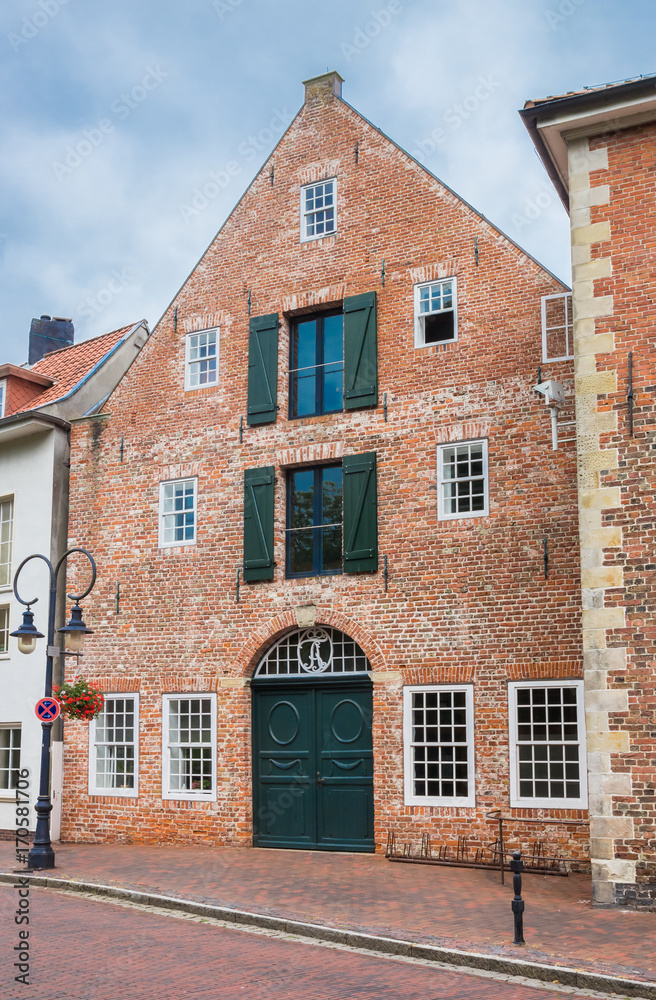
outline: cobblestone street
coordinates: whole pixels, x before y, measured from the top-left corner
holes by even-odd
[[[10,1000],[166,1000],[230,1000],[247,997],[257,1000],[372,1000],[380,998],[406,998],[410,1000],[463,1000],[470,997],[498,1000],[548,1000],[553,997],[595,995],[590,993],[526,986],[499,976],[475,975],[317,945],[298,943],[281,936],[250,933],[209,925],[199,919],[178,918],[42,889],[31,889],[30,954],[30,986],[14,982],[12,953],[19,937],[12,933],[15,892],[10,886],[0,884],[1,957],[2,979],[0,997]]]

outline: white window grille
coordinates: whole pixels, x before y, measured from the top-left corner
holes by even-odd
[[[0,725],[0,791],[8,791],[17,788],[18,774],[20,767],[21,743],[21,726],[15,725]]]
[[[567,292],[542,297],[542,346],[544,362],[565,360],[573,357],[572,312],[572,292]]]
[[[13,498],[5,498],[0,501],[0,587],[7,587],[11,586],[12,568],[13,513],[14,513]]]
[[[10,610],[8,606],[0,606],[0,655],[6,655],[9,651],[9,614]]]
[[[218,384],[219,329],[213,329],[187,335],[186,340],[186,370],[185,389],[191,389],[201,388]]]
[[[90,760],[89,794],[107,794],[130,797],[138,795],[138,740],[139,726],[137,694],[123,695],[111,695],[107,694],[102,712],[90,724]]]
[[[471,685],[447,686],[404,687],[404,747],[405,769],[405,805],[442,805],[475,806],[473,690]]]
[[[301,190],[301,237],[302,241],[318,239],[336,232],[336,179],[329,180],[305,186]]]
[[[159,546],[172,546],[196,543],[196,529],[197,483],[196,478],[160,483],[160,513]]]
[[[6,380],[0,380],[0,418],[5,417],[6,401]]]
[[[415,300],[415,347],[422,347],[457,340],[457,315],[456,278],[448,279],[415,286],[414,294]]]
[[[509,721],[511,777],[511,806],[516,807],[529,806],[543,808],[587,808],[586,770],[584,753],[585,745],[585,720],[583,704],[583,681],[529,681],[509,683]]]
[[[477,516],[484,516],[488,514],[488,474],[487,441],[481,440],[438,446],[438,515],[440,519],[450,519]]]
[[[169,799],[216,799],[216,695],[190,696],[168,695],[164,697],[163,714],[164,744],[164,762],[163,797]]]
[[[312,676],[327,674],[366,674],[371,668],[365,653],[349,636],[331,627],[318,626],[292,632],[275,643],[266,653],[255,670],[254,677],[287,677]]]

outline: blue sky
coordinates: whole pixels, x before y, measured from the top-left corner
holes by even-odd
[[[553,271],[569,281],[568,221],[516,111],[526,100],[656,71],[653,43],[656,26],[656,4],[648,0],[284,0],[12,0],[0,10],[0,282],[2,306],[0,362],[25,362],[30,319],[43,313],[74,318],[77,341],[144,317],[154,325],[303,101],[302,80],[336,68],[345,79],[343,97]],[[196,210],[193,195],[231,160],[235,165],[220,193]]]

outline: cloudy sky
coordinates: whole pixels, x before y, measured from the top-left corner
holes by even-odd
[[[0,362],[24,363],[30,319],[43,313],[74,318],[77,341],[144,317],[153,326],[303,101],[302,80],[336,68],[345,79],[343,97],[553,271],[569,281],[568,227],[565,212],[551,187],[517,112],[525,100],[656,71],[654,0],[323,0],[50,0],[5,0],[0,11],[0,248],[2,305]],[[205,200],[198,192],[232,160],[234,165],[220,192]]]

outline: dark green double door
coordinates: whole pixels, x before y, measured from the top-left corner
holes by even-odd
[[[365,679],[314,681],[308,678],[299,682],[253,683],[254,844],[261,847],[361,851],[374,851],[373,818],[372,683]]]

